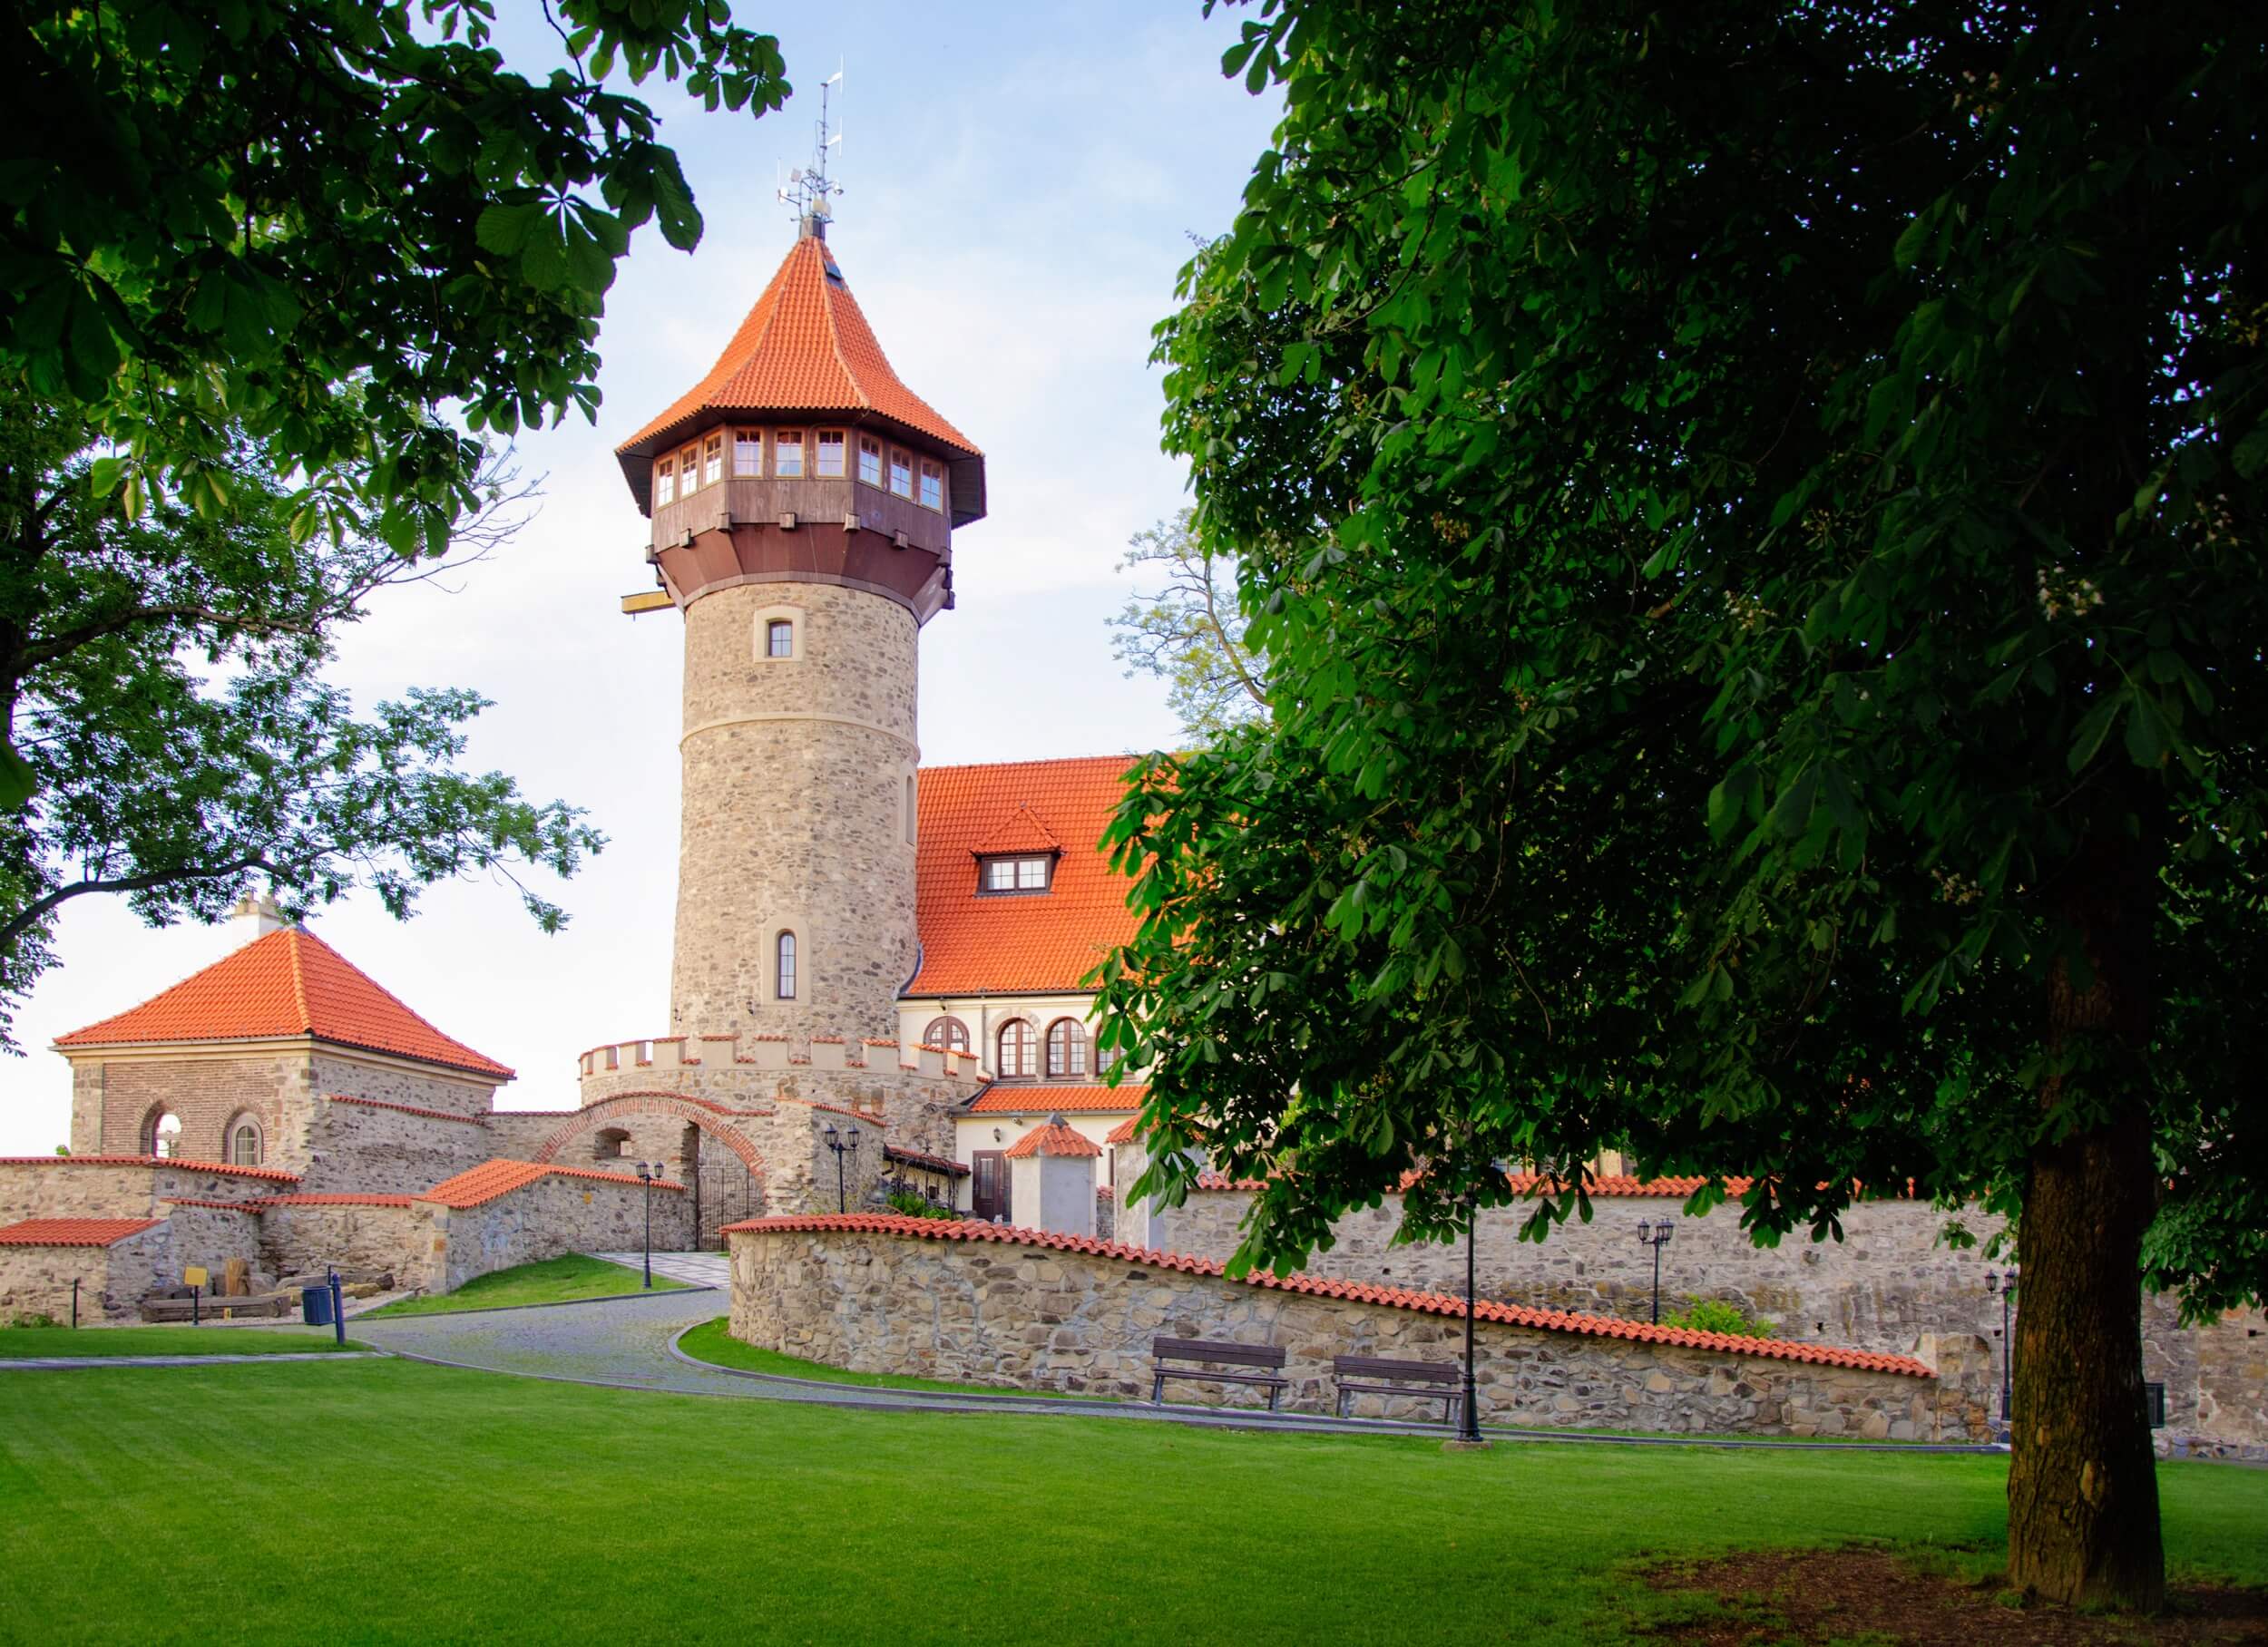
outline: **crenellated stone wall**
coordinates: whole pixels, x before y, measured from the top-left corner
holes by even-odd
[[[914,1221],[767,1220],[732,1230],[732,1335],[752,1344],[861,1371],[1147,1399],[1154,1337],[1222,1339],[1286,1347],[1289,1408],[1329,1412],[1334,1398],[1331,1358],[1345,1352],[1447,1362],[1461,1353],[1463,1321],[1453,1311],[1242,1282],[1158,1262],[1153,1254],[983,1226],[936,1226],[919,1233],[872,1226]],[[1955,1440],[1986,1439],[1993,1383],[1989,1348],[1970,1335],[1928,1335],[1913,1347],[1927,1365],[1901,1371],[1483,1321],[1478,1323],[1480,1401],[1485,1421],[1533,1426]],[[1256,1404],[1253,1392],[1178,1382],[1168,1392],[1175,1401]]]

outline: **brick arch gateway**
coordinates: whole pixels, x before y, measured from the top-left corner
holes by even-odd
[[[632,1126],[637,1119],[667,1119],[680,1123],[693,1133],[699,1145],[688,1186],[693,1193],[698,1246],[722,1246],[722,1225],[766,1213],[767,1163],[755,1144],[727,1119],[715,1102],[666,1090],[623,1092],[596,1101],[580,1110],[550,1135],[533,1155],[538,1163],[555,1163],[576,1143],[610,1129]]]

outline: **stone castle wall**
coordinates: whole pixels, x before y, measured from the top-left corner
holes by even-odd
[[[0,1326],[43,1314],[60,1323],[71,1321],[73,1281],[79,1284],[78,1311],[82,1322],[138,1321],[142,1301],[151,1292],[181,1285],[188,1265],[203,1265],[218,1285],[230,1258],[242,1259],[249,1269],[259,1270],[258,1215],[218,1208],[180,1206],[149,1228],[106,1247],[64,1246],[0,1246]]]
[[[428,1202],[412,1203],[409,1243],[414,1253],[406,1283],[449,1291],[478,1275],[570,1252],[638,1250],[641,1244],[647,1191],[640,1184],[557,1175],[544,1177],[475,1207],[451,1209]],[[691,1244],[691,1197],[679,1190],[651,1192],[654,1250],[683,1250]]]
[[[328,1204],[284,1204],[265,1209],[259,1221],[262,1270],[274,1276],[312,1273],[334,1264],[343,1271],[394,1274],[397,1285],[418,1284],[404,1277],[425,1273],[424,1251],[411,1205]]]
[[[122,1165],[58,1157],[0,1164],[0,1223],[36,1218],[124,1218],[165,1216],[176,1198],[240,1202],[266,1197],[298,1186],[270,1174],[229,1172],[172,1163],[137,1161]]]
[[[458,1118],[450,1111],[435,1112],[387,1102],[340,1101],[327,1093],[314,1101],[305,1139],[302,1190],[310,1192],[370,1194],[414,1194],[427,1189],[490,1158],[512,1155],[485,1120]]]
[[[311,1060],[314,1088],[320,1095],[342,1095],[445,1112],[473,1119],[484,1117],[493,1107],[496,1084],[467,1075],[460,1077],[436,1069],[420,1070],[375,1059],[366,1060],[338,1052],[318,1051]]]
[[[685,611],[681,837],[672,981],[674,1033],[765,1032],[795,1036],[895,1037],[898,993],[914,963],[914,860],[904,797],[916,769],[916,622],[905,609],[880,596],[833,585],[775,582],[727,588],[701,595]],[[797,933],[798,976],[795,999],[779,1000],[771,974],[775,935],[784,928]],[[759,622],[777,611],[797,624],[794,658],[760,657]]]
[[[1222,1339],[1286,1347],[1292,1410],[1330,1412],[1334,1398],[1331,1358],[1345,1352],[1448,1362],[1461,1354],[1464,1322],[1455,1315],[1261,1286],[1155,1264],[1129,1250],[1054,1243],[1024,1231],[944,1239],[859,1228],[807,1229],[785,1222],[734,1230],[730,1332],[751,1344],[863,1371],[1147,1399],[1154,1337]],[[1478,1324],[1480,1400],[1484,1421],[1535,1426],[1968,1440],[1986,1437],[1992,1382],[1989,1349],[1970,1337],[1930,1338],[1923,1346],[1940,1376],[1928,1377],[1482,1321]],[[1172,1384],[1169,1399],[1255,1404],[1257,1398],[1198,1383]]]

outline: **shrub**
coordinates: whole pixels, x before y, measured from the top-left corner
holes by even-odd
[[[1765,1339],[1775,1336],[1776,1323],[1751,1317],[1738,1305],[1723,1300],[1698,1298],[1692,1300],[1686,1311],[1664,1316],[1660,1324],[1680,1330]]]
[[[885,1204],[894,1211],[908,1216],[940,1219],[953,1219],[958,1215],[953,1209],[939,1205],[912,1189],[892,1189],[885,1197]]]

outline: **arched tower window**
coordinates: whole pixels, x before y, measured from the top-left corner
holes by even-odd
[[[161,1109],[152,1116],[144,1141],[147,1155],[171,1159],[179,1157],[181,1131],[180,1117]]]
[[[965,1023],[954,1017],[945,1016],[933,1019],[923,1031],[922,1041],[923,1046],[935,1046],[965,1054],[971,1049],[971,1037]]]
[[[258,1166],[263,1164],[264,1144],[261,1129],[257,1120],[245,1115],[233,1121],[227,1131],[228,1153],[226,1158],[230,1165],[240,1166]]]
[[[999,1055],[997,1073],[1001,1077],[1031,1077],[1036,1072],[1036,1038],[1031,1026],[1022,1019],[1012,1019],[1002,1027],[998,1038]]]
[[[787,1000],[797,999],[797,954],[796,933],[783,930],[776,938],[775,955],[775,987],[777,999]]]
[[[1087,1041],[1081,1026],[1070,1017],[1054,1020],[1048,1028],[1045,1043],[1045,1070],[1049,1077],[1084,1077],[1087,1067]]]

